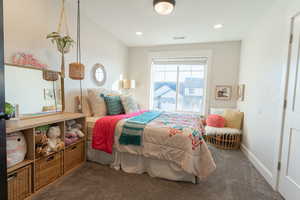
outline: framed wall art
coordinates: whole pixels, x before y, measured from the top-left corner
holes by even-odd
[[[232,86],[224,85],[217,85],[215,91],[215,99],[218,100],[227,100],[227,101],[231,99],[232,95]]]

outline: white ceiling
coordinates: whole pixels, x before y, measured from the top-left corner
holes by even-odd
[[[191,43],[217,41],[240,40],[251,28],[254,23],[259,21],[260,17],[269,9],[276,0],[176,0],[176,4],[175,12],[168,16],[160,16],[153,11],[152,0],[82,0],[83,10],[88,17],[100,26],[114,35],[128,46],[142,46],[168,44]],[[213,26],[220,23],[225,25],[223,29],[215,30]],[[174,40],[173,36],[186,36],[185,40]],[[138,31],[144,32],[144,36],[138,36],[134,33]]]

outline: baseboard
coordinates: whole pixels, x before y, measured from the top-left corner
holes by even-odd
[[[245,155],[251,162],[259,172],[266,180],[272,187],[274,189],[275,189],[273,177],[272,172],[255,156],[246,146],[242,144],[241,147],[242,152],[245,154]]]

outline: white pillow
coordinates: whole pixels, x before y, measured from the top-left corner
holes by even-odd
[[[138,112],[139,110],[139,106],[135,99],[130,95],[124,96],[122,94],[121,99],[121,101],[126,114],[135,113],[133,112]]]
[[[102,89],[88,89],[88,97],[93,116],[105,116],[107,113],[106,105],[104,100],[100,95],[106,90],[101,88]]]
[[[208,126],[206,126],[205,129],[205,133],[206,135],[210,135],[221,134],[219,135],[228,134],[241,134],[241,130],[232,128],[219,128]]]

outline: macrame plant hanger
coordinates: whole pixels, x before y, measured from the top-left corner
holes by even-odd
[[[59,23],[58,25],[57,32],[63,36],[65,35],[63,34],[62,32],[63,24],[65,27],[65,34],[67,36],[69,36],[69,30],[67,22],[67,17],[65,7],[65,0],[62,0],[62,7],[60,15]],[[64,59],[65,53],[68,53],[70,49],[66,49],[66,50],[59,51],[61,52],[61,74],[62,78],[65,78],[65,57]]]
[[[82,82],[83,78],[84,80],[85,71],[85,67],[82,63],[81,56],[81,25],[80,4],[80,0],[78,0],[77,17],[77,39],[76,58],[76,62],[70,64],[69,67],[69,77],[72,79],[76,80],[80,80],[80,104],[78,109],[81,113],[82,112],[83,104],[82,84]]]

